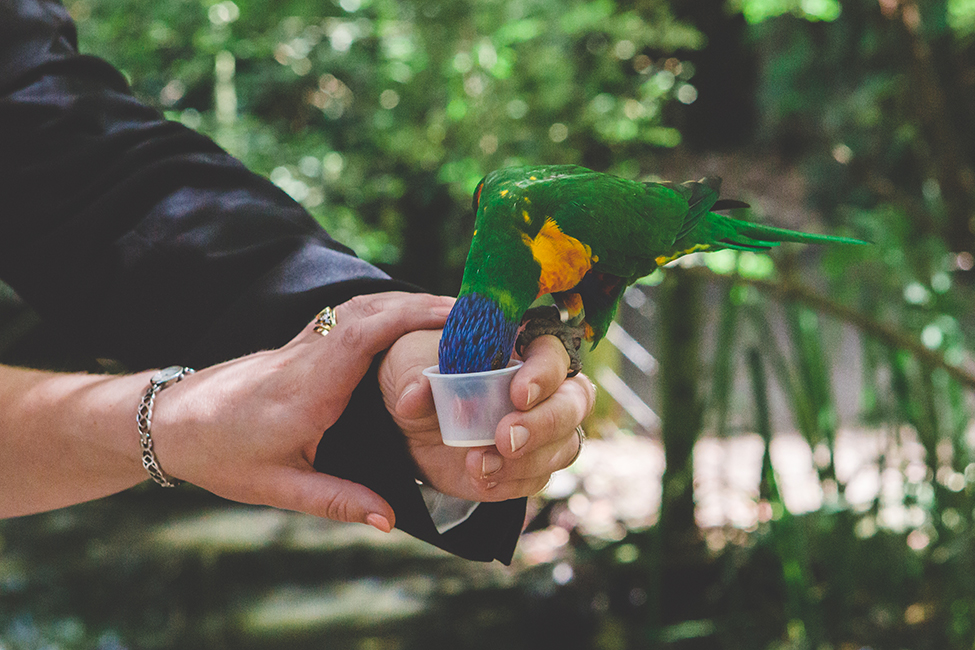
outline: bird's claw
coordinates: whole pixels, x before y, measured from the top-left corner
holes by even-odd
[[[520,356],[524,356],[524,352],[533,340],[547,334],[555,336],[563,343],[570,360],[567,377],[572,377],[578,374],[582,368],[581,356],[579,352],[584,334],[584,327],[570,325],[562,321],[557,307],[548,305],[531,308],[525,312],[522,322],[524,326],[516,341],[515,349]]]

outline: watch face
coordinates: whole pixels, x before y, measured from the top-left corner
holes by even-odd
[[[179,377],[183,374],[183,366],[171,366],[158,371],[151,377],[150,381],[154,384],[164,384],[173,380]]]

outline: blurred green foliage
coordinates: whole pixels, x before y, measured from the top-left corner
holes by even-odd
[[[681,136],[664,118],[668,103],[693,100],[692,69],[671,54],[703,45],[697,30],[674,19],[664,1],[643,2],[633,8],[607,0],[526,3],[366,0],[336,2],[176,1],[157,3],[76,0],[68,6],[79,21],[81,41],[87,51],[108,58],[123,69],[141,97],[190,126],[208,133],[257,172],[265,174],[310,210],[332,234],[372,262],[405,265],[402,273],[446,291],[463,261],[472,221],[467,208],[475,182],[495,167],[538,161],[592,164],[630,177],[647,171],[636,162],[648,146],[676,147]],[[408,237],[419,229],[428,239],[425,254],[403,261],[416,246]]]
[[[975,3],[970,0],[530,0],[363,0],[258,2],[254,0],[69,0],[84,51],[105,57],[123,70],[139,96],[172,118],[205,132],[304,205],[338,239],[397,275],[445,293],[456,289],[472,226],[470,194],[479,177],[499,166],[526,163],[575,163],[633,178],[721,173],[727,188],[756,205],[750,217],[788,226],[866,237],[874,246],[708,255],[700,268],[671,268],[640,283],[654,318],[637,338],[661,357],[663,368],[645,399],[660,411],[667,458],[660,523],[605,539],[580,533],[564,500],[549,501],[532,527],[561,541],[561,557],[462,594],[466,570],[425,557],[421,563],[438,581],[436,604],[412,633],[394,627],[341,638],[352,647],[481,647],[483,637],[508,647],[666,648],[970,648],[975,642],[975,458],[972,453],[975,230]],[[402,575],[365,551],[348,551],[356,568],[343,569],[274,535],[247,554],[203,548],[159,558],[157,546],[100,540],[115,508],[136,511],[146,494],[0,525],[0,648],[231,647],[246,641],[222,608],[239,606],[246,588],[230,569],[247,563],[256,574],[304,589],[314,579],[357,580],[369,572]],[[777,428],[799,431],[812,449],[823,506],[812,513],[790,513],[766,443],[752,528],[701,530],[695,521],[693,450],[699,435],[756,432],[767,444]],[[856,424],[881,439],[878,475],[899,477],[902,492],[854,505],[846,497],[851,479],[836,468],[837,439]],[[7,360],[37,323],[12,297],[0,292],[0,354]],[[925,451],[921,465],[883,465],[914,442]],[[857,373],[853,378],[842,333],[858,333]],[[146,608],[140,613],[110,594],[134,587]],[[178,517],[199,507],[192,492],[162,515]],[[614,428],[634,426],[620,409],[597,410]],[[842,391],[857,394],[856,414],[841,414]],[[459,615],[463,625],[425,625],[441,614]],[[785,405],[785,426],[773,413],[776,394]],[[66,351],[37,348],[48,364]],[[210,609],[194,616],[201,590]],[[66,538],[83,554],[57,547]],[[294,563],[315,569],[297,577]]]

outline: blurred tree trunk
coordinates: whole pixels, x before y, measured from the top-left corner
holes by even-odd
[[[679,268],[670,269],[662,286],[661,334],[663,338],[661,347],[662,431],[666,463],[661,510],[661,526],[667,536],[676,543],[676,548],[684,548],[687,542],[699,536],[694,516],[693,483],[693,448],[701,429],[703,408],[699,389],[700,373],[700,304],[702,297],[701,280]]]
[[[898,17],[906,38],[910,45],[911,63],[907,96],[930,149],[930,172],[937,181],[948,219],[941,232],[950,251],[971,251],[975,246],[975,169],[973,163],[972,115],[957,108],[972,91],[966,92],[966,76],[973,73],[973,67],[960,56],[964,49],[952,46],[953,34],[943,26],[948,3],[940,0],[936,2],[905,2],[900,5]]]
[[[707,39],[707,47],[684,54],[696,69],[691,82],[699,92],[696,101],[679,109],[683,119],[680,128],[685,142],[695,149],[708,151],[737,149],[750,143],[757,123],[757,110],[755,103],[757,74],[757,62],[746,34],[747,25],[741,12],[728,11],[726,0],[689,0],[670,4],[675,17],[695,26]]]
[[[707,618],[701,594],[711,579],[707,550],[695,520],[693,473],[693,451],[703,423],[700,357],[702,280],[678,267],[669,270],[661,289],[661,347],[662,433],[666,464],[663,478],[657,556],[660,577],[657,609],[662,625]]]
[[[454,206],[447,187],[439,182],[433,173],[418,174],[414,172],[402,176],[409,179],[407,189],[400,200],[398,208],[404,219],[402,258],[396,276],[432,292],[450,294],[457,291],[445,269],[446,252],[444,225]]]

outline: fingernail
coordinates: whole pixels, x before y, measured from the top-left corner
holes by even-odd
[[[516,451],[522,447],[527,443],[529,436],[529,432],[525,427],[518,425],[512,425],[509,430],[510,442],[512,451]]]
[[[447,317],[452,309],[452,306],[438,306],[431,308],[431,312],[436,316],[441,317]]]
[[[365,518],[365,522],[375,528],[385,533],[391,532],[392,527],[387,519],[383,516],[377,513],[370,513]]]
[[[528,388],[527,407],[530,408],[538,397],[540,392],[540,388],[538,384],[534,383],[529,383]]]
[[[406,387],[400,395],[398,399],[395,407],[397,412],[399,412],[402,404],[406,397],[411,393],[419,388],[419,382],[413,382]]]
[[[485,453],[482,458],[482,478],[495,473],[501,469],[503,462],[499,455],[492,453]]]

